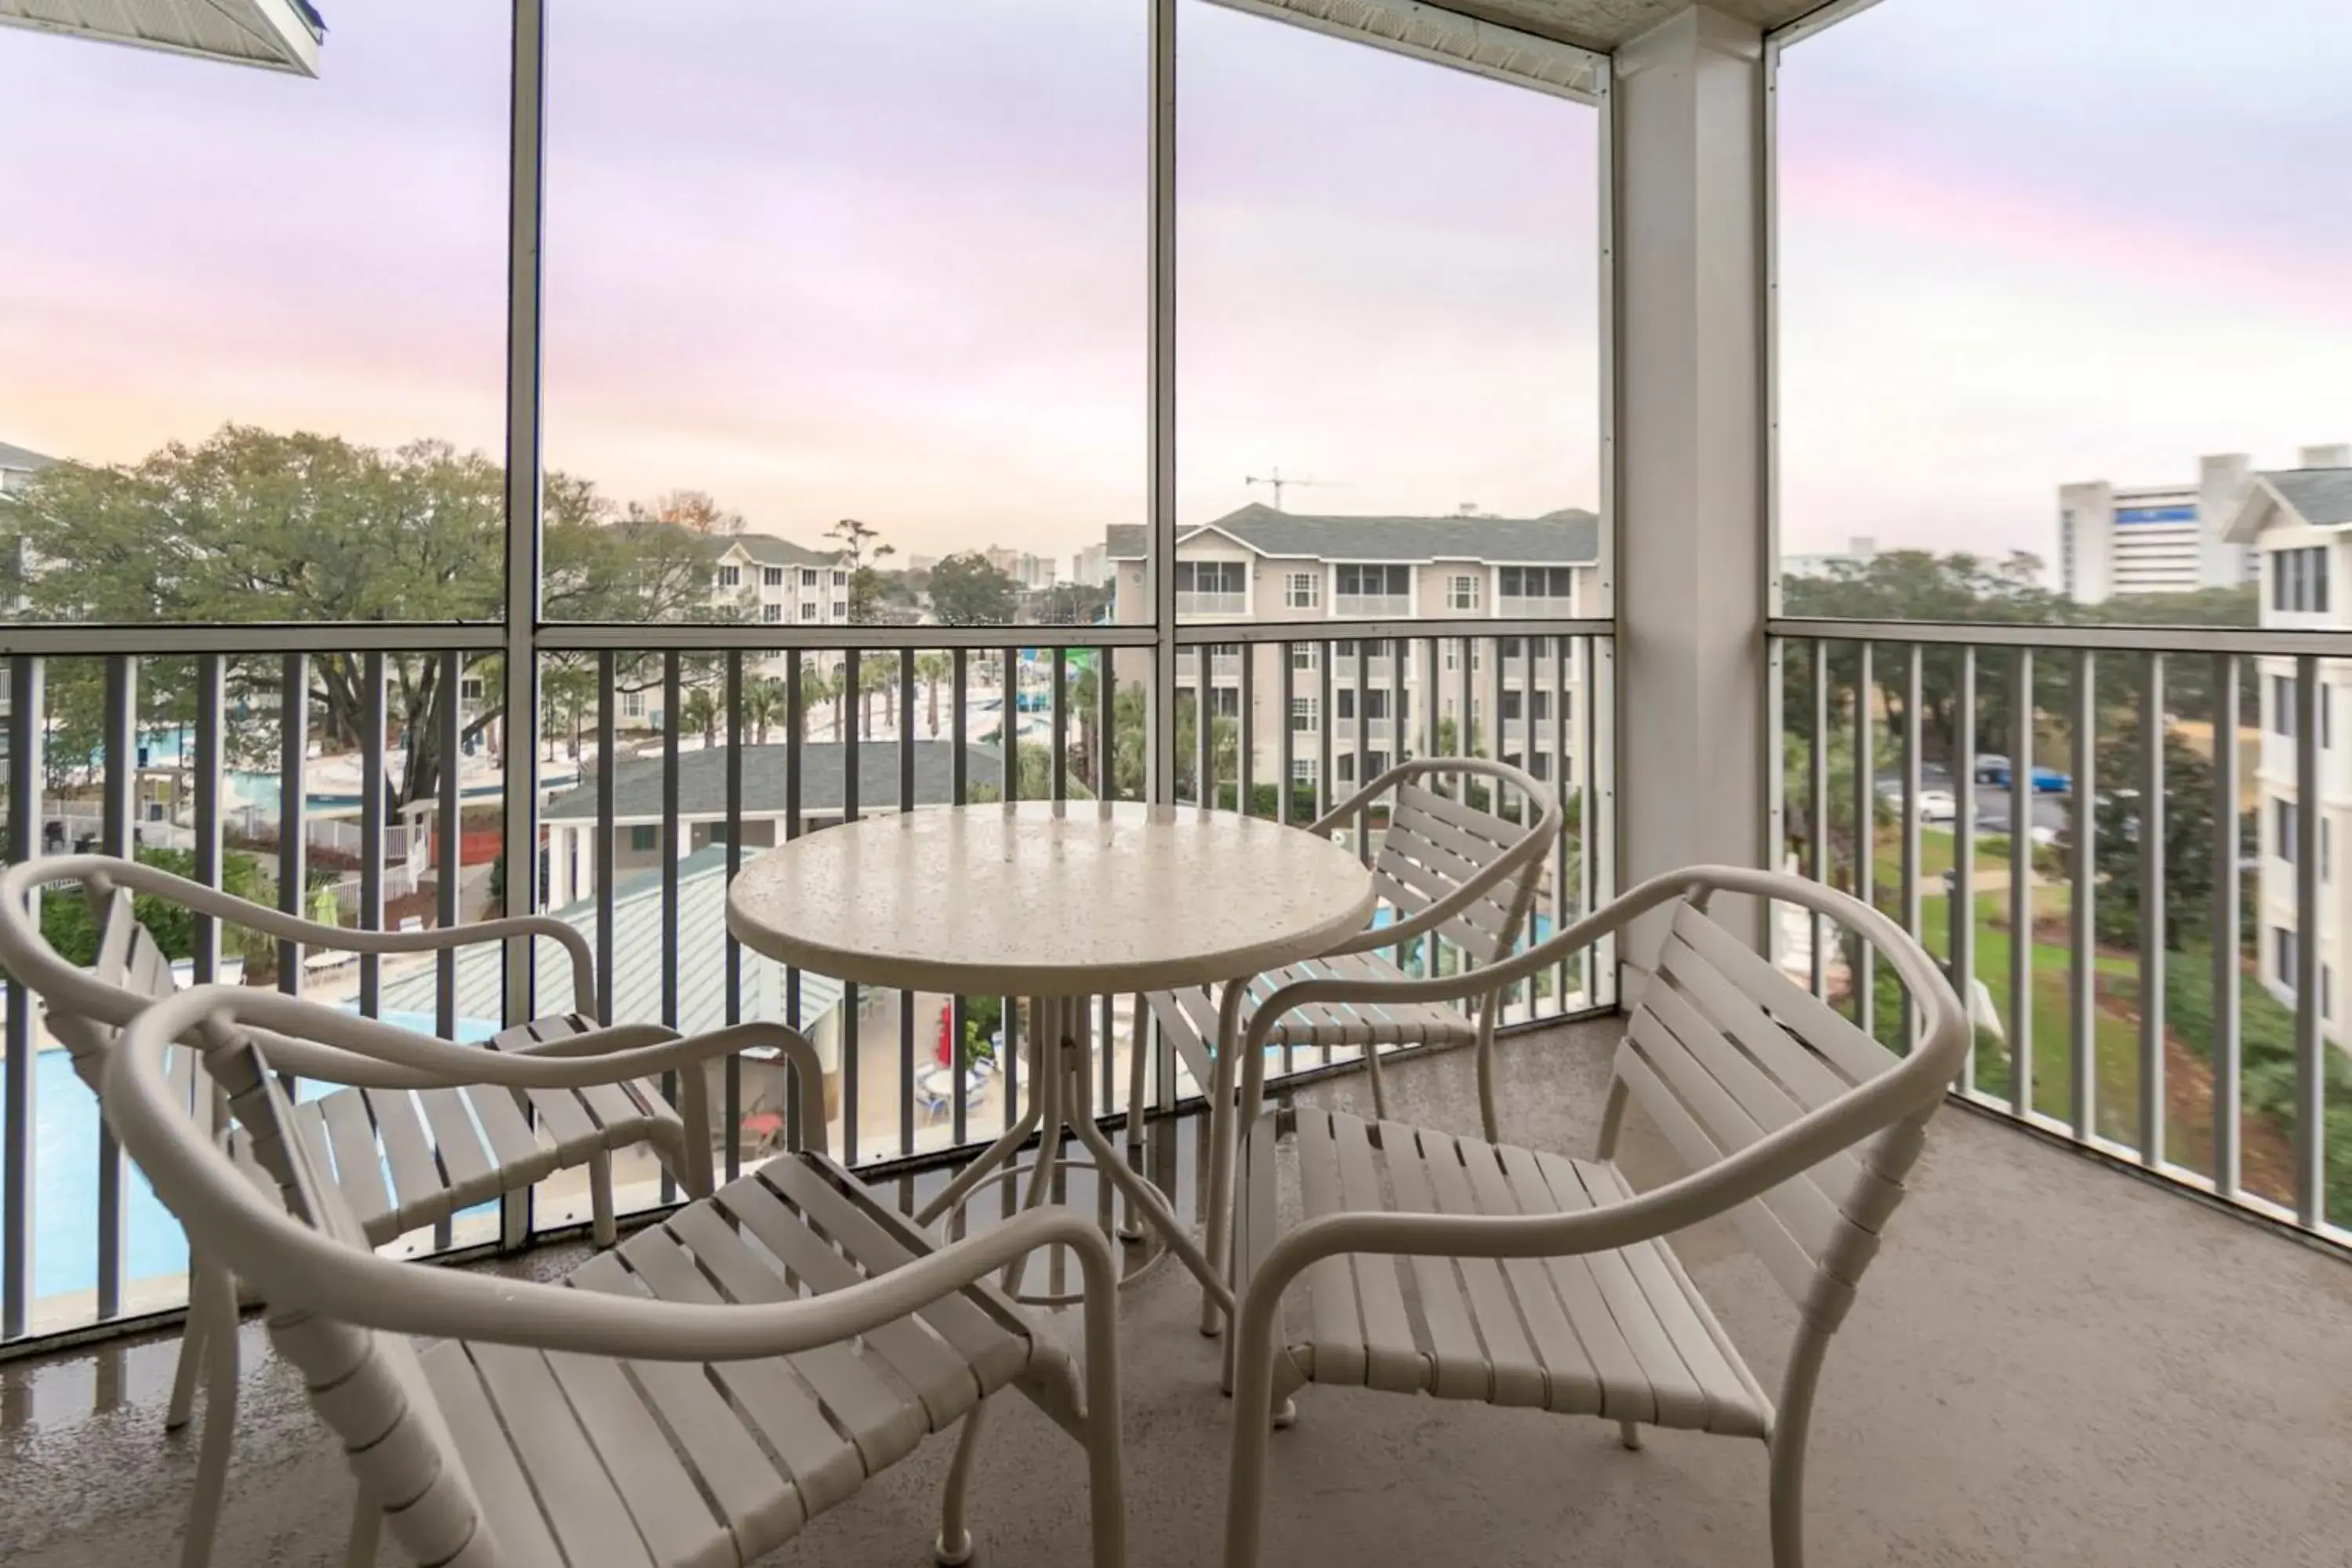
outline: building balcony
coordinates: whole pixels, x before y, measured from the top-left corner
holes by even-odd
[[[1230,619],[1241,617],[1247,613],[1247,595],[1242,592],[1202,591],[1180,592],[1176,595],[1176,609],[1179,616],[1209,617]]]
[[[1855,1310],[1833,1342],[1808,1466],[1811,1560],[1832,1564],[1935,1562],[2051,1562],[2100,1568],[2318,1562],[2352,1531],[2352,1505],[2340,1484],[2340,1388],[2352,1372],[2338,1313],[2342,1265],[1978,1115],[1940,1117],[1904,1209]],[[1457,1563],[1473,1539],[1479,1560],[1611,1568],[1628,1563],[1748,1568],[1765,1561],[1765,1469],[1760,1446],[1667,1432],[1630,1454],[1599,1421],[1319,1387],[1301,1394],[1301,1422],[1275,1443],[1267,1562]],[[100,1568],[170,1562],[196,1445],[159,1435],[176,1345],[168,1336],[78,1349],[0,1368],[0,1443],[10,1455],[9,1561],[25,1568]],[[1206,1563],[1223,1492],[1229,1404],[1217,1392],[1218,1343],[1194,1332],[1196,1294],[1179,1269],[1161,1268],[1122,1298],[1130,1563]],[[339,1562],[352,1485],[292,1372],[247,1326],[239,1447],[215,1563]],[[971,1529],[995,1562],[1080,1563],[1079,1468],[1060,1436],[1024,1401],[1002,1401],[974,1481]],[[1539,1148],[1588,1149],[1602,1100],[1611,1027],[1593,1023],[1509,1039],[1499,1049],[1501,1099],[1515,1135]],[[772,1561],[898,1568],[919,1556],[952,1442],[940,1436]],[[1720,1221],[1680,1240],[1690,1275],[1742,1343],[1785,1343],[1791,1309]],[[1423,1125],[1474,1129],[1479,1119],[1465,1056],[1392,1066],[1391,1114]],[[1190,1221],[1201,1127],[1192,1117],[1166,1123],[1151,1146]],[[1675,1168],[1656,1134],[1637,1121],[1623,1158],[1644,1179]],[[1306,1089],[1305,1100],[1370,1110],[1365,1080],[1350,1076]],[[478,1267],[544,1277],[580,1249],[565,1245]],[[1092,1182],[1073,1171],[1068,1201],[1090,1207]],[[1444,1463],[1404,1466],[1402,1454],[1444,1454]],[[2132,1462],[2111,1459],[2126,1428]]]
[[[1412,603],[1410,595],[1359,595],[1339,594],[1333,596],[1334,612],[1339,617],[1364,619],[1401,619],[1412,616]]]

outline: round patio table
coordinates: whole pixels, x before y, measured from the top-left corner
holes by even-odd
[[[747,947],[772,959],[843,980],[886,988],[1031,998],[1029,1102],[1005,1134],[959,1173],[917,1217],[926,1226],[954,1208],[1044,1129],[1024,1205],[1034,1207],[1049,1194],[1065,1136],[1075,1137],[1096,1166],[1228,1310],[1232,1294],[1155,1187],[1128,1164],[1096,1124],[1088,1062],[1087,998],[1223,983],[1313,957],[1364,928],[1377,900],[1369,870],[1345,847],[1303,830],[1226,811],[1073,800],[933,807],[873,816],[798,838],[756,858],[737,876],[727,900],[727,927]]]

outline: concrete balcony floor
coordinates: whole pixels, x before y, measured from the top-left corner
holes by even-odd
[[[1949,1110],[1939,1119],[1908,1203],[1831,1355],[1811,1439],[1811,1561],[1816,1564],[2342,1564],[2352,1532],[2352,1267],[1981,1117]],[[1756,1443],[1665,1432],[1631,1454],[1605,1423],[1358,1392],[1307,1390],[1300,1424],[1276,1442],[1268,1563],[1572,1568],[1600,1564],[1756,1565],[1767,1563],[1764,1449]],[[21,1363],[0,1372],[0,1557],[16,1568],[139,1568],[168,1562],[193,1461],[193,1442],[162,1440],[159,1416],[176,1343],[165,1340]],[[1130,1290],[1124,1315],[1131,1561],[1138,1568],[1213,1563],[1230,1408],[1215,1389],[1216,1347],[1194,1332],[1195,1290],[1178,1270],[1162,1267]],[[243,1567],[339,1563],[352,1483],[292,1379],[249,1325],[244,1426],[217,1563]],[[1040,1567],[1084,1563],[1082,1467],[1073,1447],[1024,1403],[1003,1400],[977,1469],[974,1528],[984,1563]],[[950,1444],[938,1438],[770,1561],[847,1568],[898,1568],[926,1562]],[[1591,1025],[1517,1037],[1502,1047],[1511,1136],[1576,1152],[1590,1147],[1611,1033]],[[1683,1238],[1691,1271],[1769,1387],[1786,1351],[1793,1309],[1725,1227]],[[1411,1120],[1475,1129],[1468,1060],[1454,1057],[1393,1068],[1396,1110]],[[1671,1168],[1637,1125],[1625,1159],[1646,1180]],[[1310,1098],[1368,1106],[1360,1078],[1316,1085]],[[577,1252],[551,1247],[505,1267],[559,1273]],[[1180,1123],[1183,1182],[1196,1139]]]

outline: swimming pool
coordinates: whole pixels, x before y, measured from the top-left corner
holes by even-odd
[[[75,1072],[69,1053],[54,1049],[35,1056],[32,1213],[32,1294],[36,1299],[96,1289],[100,1244],[98,1218],[100,1114],[96,1098]],[[184,1273],[188,1252],[178,1223],[153,1194],[144,1177],[127,1163],[123,1185],[124,1284]],[[431,1035],[436,1021],[428,1016],[387,1014],[386,1021]],[[489,1037],[491,1025],[460,1024],[459,1037],[469,1043]],[[331,1091],[334,1085],[306,1081],[297,1086],[297,1099],[309,1100]],[[5,1078],[0,1075],[0,1115],[8,1102]],[[495,1205],[484,1205],[467,1214],[488,1214]]]

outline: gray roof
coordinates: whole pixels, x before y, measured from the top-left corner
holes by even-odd
[[[2326,468],[2263,472],[2261,476],[2306,523],[2315,527],[2352,523],[2352,468]]]
[[[689,1036],[726,1026],[724,912],[726,846],[715,844],[679,862],[677,1027]],[[660,875],[655,870],[625,878],[614,888],[614,1023],[661,1022],[663,934]],[[503,978],[500,949],[495,944],[476,944],[460,950],[457,963],[456,1010],[460,1038],[481,1038],[495,1031],[502,1016]],[[741,1020],[793,1022],[787,1015],[783,967],[746,950],[741,955]],[[383,981],[381,1009],[384,1015],[408,1015],[429,1029],[436,1012],[436,970],[427,963]],[[568,959],[553,941],[541,938],[536,957],[534,1016],[572,1011],[574,999]],[[838,982],[803,971],[801,979],[801,1024],[810,1028],[837,1004],[843,993]],[[592,899],[553,912],[558,918],[580,929],[595,950],[599,912]]]
[[[714,552],[723,554],[730,548],[739,544],[756,561],[767,565],[808,565],[838,566],[845,564],[842,551],[812,550],[775,535],[746,532],[742,534],[713,536]]]
[[[0,468],[31,471],[36,471],[51,466],[57,459],[4,441],[0,441]]]
[[[728,748],[719,747],[680,752],[678,813],[684,818],[719,818],[725,815]],[[782,817],[787,807],[787,745],[779,743],[743,746],[743,814],[748,817]],[[801,811],[813,816],[840,815],[844,802],[845,743],[810,741],[802,744]],[[616,821],[659,820],[663,816],[663,760],[657,755],[623,761],[614,771]],[[860,810],[898,809],[899,746],[893,741],[866,741],[857,745]],[[913,746],[915,805],[950,804],[953,799],[954,742],[917,740]],[[594,821],[597,812],[597,784],[593,778],[550,802],[542,816],[548,821]],[[1002,780],[997,752],[978,746],[966,746],[968,784],[996,788]]]
[[[1592,564],[1598,560],[1598,523],[1594,513],[1570,508],[1527,519],[1469,516],[1405,517],[1309,515],[1284,512],[1255,502],[1202,526],[1223,531],[1265,555],[1349,562],[1482,561],[1517,563]],[[1147,531],[1142,525],[1115,525],[1107,531],[1107,553],[1114,560],[1139,560],[1147,553]],[[1180,533],[1180,544],[1202,531],[1198,526]]]

